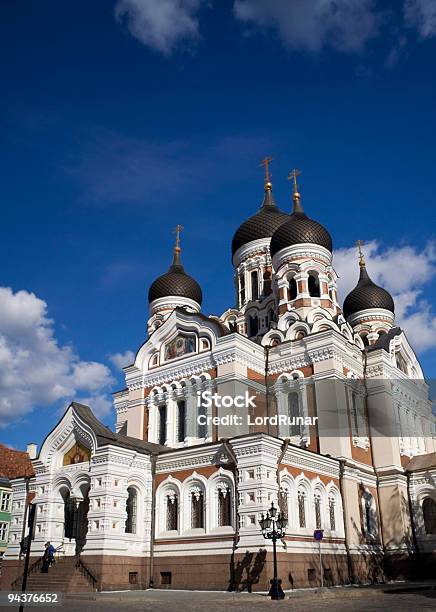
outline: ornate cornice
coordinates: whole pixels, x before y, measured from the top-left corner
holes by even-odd
[[[267,265],[271,264],[271,260],[269,250],[270,238],[262,238],[260,239],[254,240],[240,247],[233,256],[233,264],[235,268],[237,268],[248,260],[254,257],[262,258]]]
[[[205,357],[196,358],[192,360],[185,360],[161,371],[154,371],[142,377],[142,380],[134,383],[128,387],[132,390],[142,388],[147,388],[174,381],[181,378],[187,378],[191,376],[200,374],[216,367],[216,364],[212,356],[209,355]]]
[[[308,260],[312,259],[317,260],[326,266],[331,266],[332,254],[325,248],[319,245],[305,243],[301,243],[286,247],[274,255],[273,260],[274,269],[278,271],[283,265],[294,262],[301,259]]]

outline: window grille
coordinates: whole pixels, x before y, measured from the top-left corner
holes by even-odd
[[[128,495],[126,505],[127,518],[126,522],[125,531],[127,533],[136,533],[137,511],[137,491],[132,487],[127,488]]]
[[[218,489],[218,526],[231,526],[231,495],[229,490],[227,486]]]
[[[305,528],[306,526],[306,521],[305,500],[305,495],[304,491],[299,491],[298,494],[298,506],[299,524],[300,528]]]
[[[176,493],[172,491],[169,491],[166,497],[166,529],[169,531],[174,531],[178,530],[178,498]]]
[[[335,507],[335,499],[331,496],[329,499],[329,512],[330,528],[333,532],[334,531],[336,530],[336,526]]]
[[[286,518],[288,518],[288,490],[284,488],[280,491],[279,504],[280,510],[282,515]]]
[[[204,528],[204,503],[203,492],[197,487],[191,491],[191,528]]]
[[[316,493],[314,497],[315,513],[315,523],[316,529],[321,529],[321,497],[319,493]]]

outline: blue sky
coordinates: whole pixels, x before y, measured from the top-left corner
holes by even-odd
[[[302,168],[301,189],[306,212],[328,227],[333,237],[343,292],[354,285],[358,270],[352,247],[358,238],[366,241],[369,273],[395,294],[400,321],[416,347],[428,377],[436,375],[435,254],[434,221],[436,1],[374,2],[367,0],[260,1],[142,0],[61,3],[47,0],[43,3],[2,2],[0,76],[2,88],[1,107],[0,342],[0,440],[21,448],[31,439],[40,443],[71,398],[88,400],[105,422],[111,425],[110,392],[123,386],[119,365],[125,351],[135,351],[145,338],[148,286],[170,264],[173,228],[178,222],[185,226],[182,239],[184,267],[201,283],[204,295],[203,312],[219,314],[234,303],[230,240],[239,223],[257,210],[262,198],[261,158],[271,154],[274,192],[279,207],[290,211],[289,169]]]

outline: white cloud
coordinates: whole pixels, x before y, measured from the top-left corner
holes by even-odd
[[[380,15],[374,11],[374,4],[372,0],[267,0],[235,0],[234,12],[237,19],[254,25],[263,29],[270,28],[277,31],[280,38],[285,46],[292,49],[300,49],[315,52],[326,46],[330,46],[338,50],[350,52],[362,50],[368,40],[377,35],[380,22]]]
[[[9,288],[0,287],[0,427],[19,419],[36,407],[47,407],[62,401],[68,402],[75,398],[82,402],[85,395],[92,409],[94,400],[102,407],[102,398],[113,382],[109,368],[102,363],[82,361],[70,346],[60,346],[54,334],[54,321],[47,316],[47,304],[34,294],[23,290],[15,293]]]
[[[390,11],[381,0],[234,0],[233,13],[237,20],[263,31],[275,31],[286,48],[315,52],[328,47],[344,52],[361,52],[369,40],[381,36],[383,26],[390,27],[388,38],[392,39],[392,31],[398,31],[398,13],[404,17],[403,27],[417,30],[422,40],[436,35],[436,0],[405,0]],[[193,43],[199,39],[199,13],[202,6],[212,6],[212,0],[117,0],[115,7],[115,16],[118,22],[125,24],[129,32],[143,44],[167,57],[183,43]],[[407,40],[401,33],[392,43],[385,64],[389,68],[395,65],[400,57],[406,52]]]
[[[396,323],[404,329],[410,342],[416,350],[421,352],[436,346],[436,315],[429,304],[423,297],[424,290],[436,275],[436,243],[430,243],[421,251],[409,245],[384,249],[375,241],[370,241],[364,247],[368,273],[374,282],[388,290],[394,298],[396,313]],[[355,247],[335,250],[334,259],[334,266],[339,276],[338,287],[342,301],[357,283],[359,273]]]
[[[98,394],[87,397],[80,397],[80,403],[91,406],[92,410],[96,417],[102,420],[107,416],[110,415],[113,409],[113,404],[111,400],[107,395],[102,394]]]
[[[425,39],[436,35],[436,0],[405,0],[404,7],[404,17],[407,26],[416,28],[420,36]]]
[[[406,36],[399,36],[395,41],[390,50],[388,54],[384,63],[384,66],[389,69],[393,68],[407,51],[407,44],[408,42]]]
[[[194,41],[199,38],[198,21],[196,14],[203,0],[118,0],[115,7],[115,15],[118,21],[125,23],[130,33],[142,43],[167,56],[182,42]]]
[[[123,353],[116,353],[109,356],[110,361],[115,365],[115,367],[121,370],[124,367],[132,364],[134,360],[135,355],[134,351],[127,350]]]

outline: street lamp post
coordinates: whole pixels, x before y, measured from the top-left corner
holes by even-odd
[[[277,563],[276,541],[284,537],[287,524],[287,519],[275,508],[272,502],[271,507],[264,517],[263,513],[259,522],[262,532],[263,537],[266,539],[271,539],[273,544],[273,554],[274,574],[273,578],[270,582],[271,586],[269,594],[273,600],[279,600],[284,599],[285,595],[281,586],[281,579],[278,578]]]

